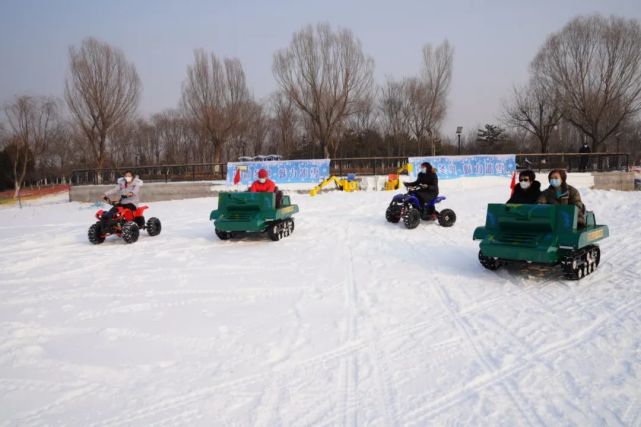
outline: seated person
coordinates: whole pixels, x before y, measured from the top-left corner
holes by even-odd
[[[124,173],[123,177],[119,178],[114,188],[104,193],[103,199],[109,203],[112,203],[112,196],[118,196],[118,199],[116,203],[107,213],[103,215],[102,219],[106,224],[118,211],[118,207],[126,208],[132,211],[135,211],[139,202],[140,189],[144,182],[137,176],[134,176],[132,171],[129,170]]]
[[[420,171],[417,176],[417,179],[413,182],[404,182],[403,184],[407,187],[419,187],[415,192],[417,196],[423,205],[427,204],[439,194],[438,181],[438,177],[430,163],[426,162],[421,164]],[[434,214],[435,210],[434,206],[430,206],[428,214]]]
[[[550,185],[546,190],[542,191],[536,203],[543,204],[565,205],[572,204],[578,207],[578,217],[577,224],[582,227],[585,226],[585,207],[582,201],[579,193],[577,189],[571,186],[566,183],[567,177],[565,170],[559,169],[555,169],[549,172],[548,177]]]
[[[143,183],[143,182],[138,176],[134,176],[132,171],[129,170],[124,173],[123,177],[119,178],[114,188],[104,193],[103,199],[111,203],[111,196],[118,196],[118,201],[112,210],[113,211],[117,211],[116,207],[118,206],[127,208],[133,211],[135,211],[139,202],[139,197],[140,189]]]
[[[254,181],[250,187],[248,192],[276,192],[276,187],[275,183],[268,178],[268,172],[264,169],[260,169],[258,172],[258,180]]]
[[[536,204],[541,193],[541,185],[539,181],[535,180],[535,173],[530,170],[522,170],[519,175],[519,184],[515,187],[510,199],[505,203],[510,204]]]

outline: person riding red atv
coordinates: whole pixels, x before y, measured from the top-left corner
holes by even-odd
[[[138,240],[140,229],[146,230],[150,236],[155,236],[161,233],[161,223],[159,219],[154,217],[150,218],[145,222],[144,211],[149,207],[145,205],[140,206],[134,210],[122,206],[117,202],[112,201],[105,198],[114,208],[108,211],[102,210],[98,210],[95,215],[98,220],[95,224],[91,225],[88,231],[88,238],[91,243],[96,244],[103,243],[107,236],[114,234],[123,239],[127,243],[133,243]]]

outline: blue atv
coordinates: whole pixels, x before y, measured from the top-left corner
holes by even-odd
[[[385,217],[388,222],[397,223],[402,220],[407,229],[413,229],[417,227],[422,219],[429,221],[437,220],[440,225],[444,227],[451,227],[456,222],[456,215],[454,211],[450,209],[444,209],[440,212],[435,209],[435,205],[446,199],[444,196],[437,196],[427,203],[423,204],[417,194],[418,187],[408,187],[408,194],[396,194],[392,200],[386,211]]]

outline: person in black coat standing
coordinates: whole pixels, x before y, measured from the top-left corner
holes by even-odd
[[[515,186],[511,198],[505,203],[512,204],[536,204],[541,192],[541,183],[535,179],[535,173],[530,170],[522,170],[519,175],[519,183]]]
[[[590,157],[585,155],[580,157],[580,162],[579,169],[581,172],[585,172],[587,168],[589,158]],[[591,150],[587,142],[584,142],[580,149],[579,148],[579,153],[591,153]]]
[[[404,182],[405,187],[418,187],[416,191],[415,190],[417,196],[423,205],[428,203],[439,194],[438,181],[438,177],[430,163],[425,162],[422,163],[416,180],[412,182]],[[432,205],[428,213],[432,214],[436,211]]]

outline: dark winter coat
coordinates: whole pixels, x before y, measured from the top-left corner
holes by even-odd
[[[535,180],[528,189],[524,190],[521,186],[517,184],[511,197],[506,203],[517,204],[537,204],[537,202],[541,193],[541,184],[539,181]]]
[[[572,204],[578,206],[578,225],[585,225],[585,207],[581,199],[580,194],[577,189],[565,183],[564,182],[558,190],[551,186],[542,192],[538,199],[538,203],[541,204],[567,205]]]
[[[416,191],[421,192],[430,192],[437,196],[439,192],[438,183],[438,177],[433,171],[424,173],[422,171],[418,173],[416,181],[410,182],[405,183],[406,186],[412,186],[421,187]]]
[[[591,153],[591,150],[588,145],[582,145],[579,151],[581,153]]]

